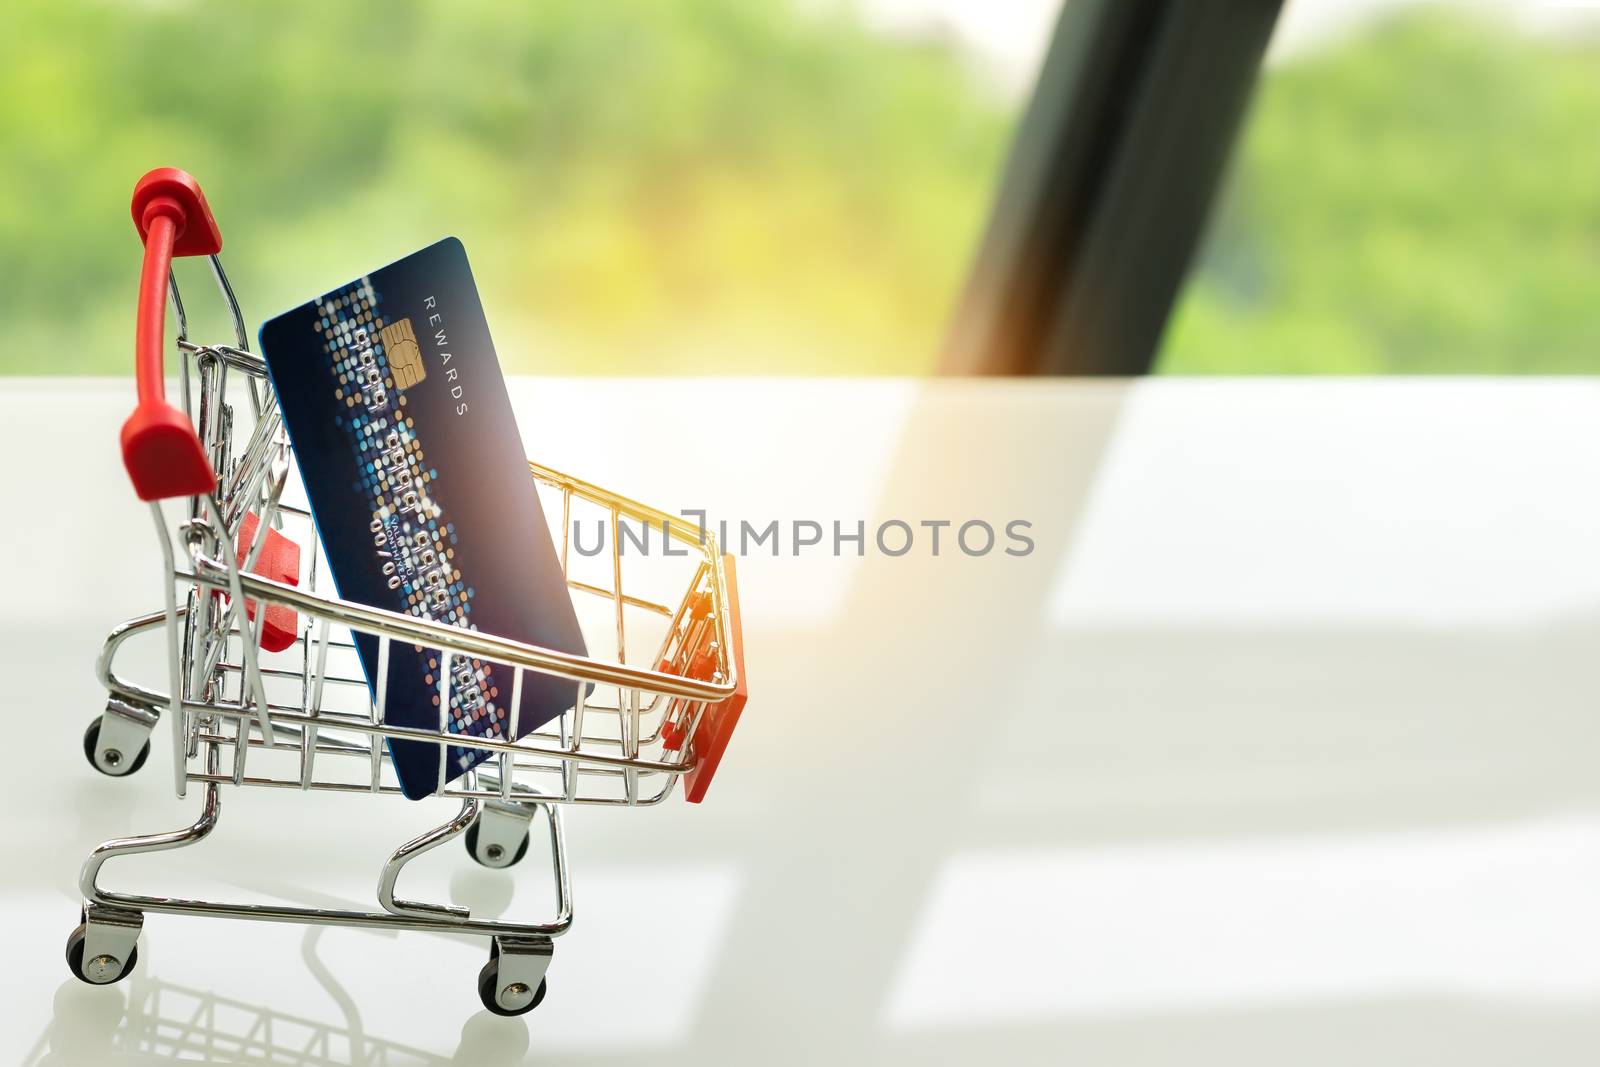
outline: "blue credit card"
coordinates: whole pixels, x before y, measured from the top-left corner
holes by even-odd
[[[465,253],[458,239],[447,238],[264,323],[260,342],[334,580],[343,599],[580,655],[586,648],[524,454],[513,411]],[[449,658],[448,730],[460,735],[505,740],[511,731],[512,669],[458,656]],[[438,730],[443,659],[440,651],[394,640],[390,645],[385,692],[386,724]],[[516,731],[519,736],[559,716],[575,702],[577,682],[525,671]],[[440,744],[390,739],[389,749],[402,791],[413,800],[430,794],[440,785]],[[444,780],[453,780],[492,753],[451,744],[445,757]],[[376,692],[380,654],[376,637],[356,634],[355,645],[370,687]]]

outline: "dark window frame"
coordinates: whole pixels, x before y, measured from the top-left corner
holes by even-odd
[[[1058,22],[1036,88],[1019,127],[987,227],[941,355],[940,371],[947,374],[1141,375],[1149,370],[1184,278],[1194,257],[1283,0],[1068,0]]]

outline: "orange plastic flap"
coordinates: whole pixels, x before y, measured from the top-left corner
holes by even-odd
[[[731,661],[737,676],[735,693],[718,703],[707,706],[695,731],[693,742],[696,758],[694,768],[684,775],[684,796],[691,804],[703,801],[747,701],[747,676],[745,666],[736,572],[734,557],[730,554],[723,557],[727,591],[728,629],[732,640]],[[703,668],[709,678],[709,661]]]

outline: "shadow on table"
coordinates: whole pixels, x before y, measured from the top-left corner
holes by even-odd
[[[325,990],[343,1018],[338,1022],[316,1020],[166,981],[145,965],[116,986],[94,987],[69,979],[55,993],[53,1020],[25,1062],[25,1067],[88,1064],[111,1066],[185,1061],[222,1064],[265,1063],[307,1067],[366,1064],[467,1064],[490,1067],[520,1062],[529,1049],[529,1034],[525,1021],[478,1012],[465,1021],[455,1053],[447,1057],[368,1034],[353,997],[319,958],[316,948],[324,927],[306,927],[302,940],[302,957],[312,978]]]

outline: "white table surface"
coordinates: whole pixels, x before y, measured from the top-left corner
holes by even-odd
[[[115,434],[132,396],[129,381],[11,381],[0,385],[11,594],[0,623],[13,740],[0,820],[11,846],[0,864],[0,1062],[103,1065],[160,1062],[177,1045],[196,1059],[285,1063],[940,1062],[1271,1065],[1591,1063],[1600,1035],[1600,714],[1600,386],[1581,381],[999,383],[527,380],[514,386],[530,455],[645,500],[755,522],[1026,518],[1038,547],[1029,557],[802,553],[741,561],[751,703],[706,805],[568,814],[578,922],[557,947],[548,1000],[523,1020],[489,1017],[475,998],[483,941],[151,915],[135,975],[107,989],[79,985],[62,962],[82,856],[102,838],[186,825],[197,803],[173,798],[164,745],[134,779],[101,778],[82,761],[80,735],[103,701],[90,667],[107,628],[160,602],[155,539],[119,468]],[[448,803],[226,790],[214,838],[184,853],[132,860],[113,880],[143,890],[369,907],[380,860],[401,840],[443,819]],[[413,887],[489,912],[540,903],[547,871],[536,848],[517,876],[478,869],[452,847],[420,860]]]

